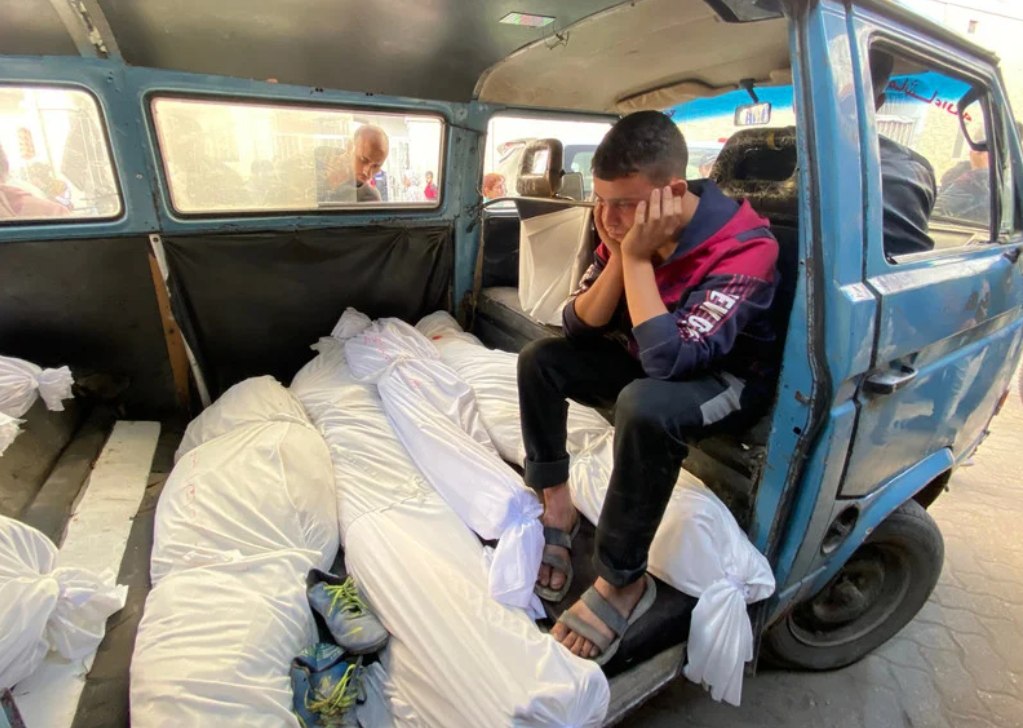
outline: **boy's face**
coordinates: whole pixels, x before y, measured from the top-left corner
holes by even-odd
[[[640,202],[649,201],[651,192],[664,186],[663,181],[659,184],[642,173],[637,172],[625,177],[613,180],[605,180],[594,176],[594,193],[598,201],[602,202],[603,216],[602,222],[608,233],[618,241],[622,241],[634,224],[637,206]],[[674,188],[677,183],[686,184],[680,180],[673,179],[669,182]],[[675,193],[684,195],[684,189]]]

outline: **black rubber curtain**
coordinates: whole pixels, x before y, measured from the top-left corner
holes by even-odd
[[[452,228],[446,227],[400,228],[375,227],[250,234],[208,235],[164,238],[175,315],[198,360],[213,398],[235,383],[253,376],[270,374],[286,384],[313,354],[308,348],[322,336],[328,336],[344,309],[351,306],[374,318],[392,316],[413,323],[430,312],[447,308],[453,269]]]

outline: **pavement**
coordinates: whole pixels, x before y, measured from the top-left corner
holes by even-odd
[[[945,561],[941,578],[931,598],[915,619],[894,638],[859,663],[841,670],[825,673],[766,670],[746,680],[741,707],[716,703],[702,690],[681,677],[628,720],[629,728],[739,728],[743,727],[870,728],[1023,728],[1023,532],[1023,403],[1015,390],[991,428],[992,433],[973,458],[973,465],[959,468],[945,492],[930,509],[945,538]]]

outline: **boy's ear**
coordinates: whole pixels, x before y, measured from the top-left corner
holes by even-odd
[[[675,196],[684,197],[688,189],[688,184],[685,180],[677,179],[673,179],[669,184]]]

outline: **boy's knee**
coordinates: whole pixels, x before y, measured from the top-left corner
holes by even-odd
[[[663,394],[657,392],[657,381],[649,379],[639,379],[632,382],[621,391],[617,399],[615,411],[615,428],[630,427],[658,427],[663,426],[665,418],[665,405]]]
[[[541,371],[548,370],[557,365],[559,354],[564,348],[566,340],[556,337],[533,340],[523,348],[519,354],[517,363],[519,376],[531,374]]]

